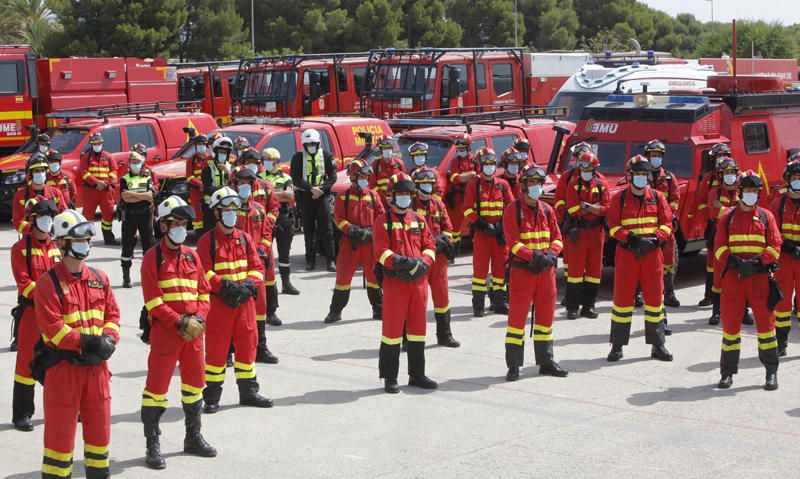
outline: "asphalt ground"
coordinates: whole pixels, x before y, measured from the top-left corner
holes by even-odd
[[[373,320],[360,272],[354,280],[350,303],[340,324],[324,325],[335,275],[324,271],[321,259],[317,271],[304,272],[303,238],[297,235],[293,247],[294,284],[303,292],[300,296],[281,295],[279,314],[285,326],[269,329],[267,342],[281,364],[256,366],[263,393],[276,401],[273,409],[240,408],[232,370],[228,370],[220,413],[204,416],[203,436],[220,451],[212,460],[182,454],[183,425],[178,378],[174,377],[169,394],[170,406],[162,420],[162,450],[168,461],[166,471],[151,471],[144,466],[145,443],[140,420],[140,399],[145,380],[148,347],[138,339],[138,316],[143,302],[136,272],[133,289],[120,289],[119,248],[107,248],[95,240],[89,263],[107,272],[122,310],[121,342],[111,361],[112,391],[111,470],[115,477],[139,478],[370,477],[683,477],[794,477],[800,469],[800,404],[797,393],[800,389],[798,332],[792,332],[788,357],[781,359],[778,391],[763,391],[764,371],[758,360],[754,326],[743,326],[742,361],[731,390],[718,390],[721,329],[706,325],[711,309],[695,307],[703,292],[704,254],[682,259],[676,287],[683,307],[668,310],[673,335],[666,341],[676,360],[668,364],[651,359],[643,335],[643,312],[635,311],[632,339],[620,363],[607,363],[613,270],[605,269],[596,319],[565,320],[564,308],[558,306],[554,328],[556,359],[571,372],[568,378],[538,377],[529,337],[526,346],[526,365],[518,382],[505,383],[504,340],[506,319],[498,315],[471,318],[471,258],[463,255],[450,270],[453,335],[463,344],[458,350],[435,346],[432,304],[428,309],[427,373],[441,385],[435,392],[406,387],[406,360],[401,358],[400,395],[385,395],[377,374],[380,323]],[[6,383],[0,390],[0,407],[7,422],[0,424],[0,477],[39,478],[42,453],[43,414],[40,387],[36,393],[35,432],[16,432],[10,424],[14,353],[8,352],[4,332],[0,360]],[[9,251],[17,236],[8,224],[0,226],[0,308],[0,331],[9,331],[16,290],[10,270]],[[74,477],[84,477],[81,437],[76,438]],[[559,270],[559,291],[563,293],[563,277]]]

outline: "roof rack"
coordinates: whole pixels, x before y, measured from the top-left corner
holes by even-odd
[[[523,120],[528,121],[534,119],[548,118],[557,121],[558,116],[566,116],[570,113],[568,107],[533,106],[516,109],[499,111],[458,114],[436,115],[425,115],[426,112],[418,112],[399,115],[393,119],[386,120],[391,127],[409,128],[414,127],[447,126],[466,126],[469,133],[472,125],[489,124],[498,124],[502,127],[505,122],[513,120]]]
[[[300,126],[303,122],[304,118],[279,118],[257,117],[239,117],[234,120],[233,125],[247,124],[266,125],[289,126],[289,127]]]
[[[158,102],[136,103],[101,105],[91,107],[69,108],[57,110],[54,112],[47,114],[47,118],[65,119],[68,124],[71,119],[78,119],[101,118],[107,123],[109,117],[124,116],[131,116],[135,115],[137,119],[143,114],[148,114],[157,113],[164,114],[175,111],[188,112],[195,112],[199,110],[199,106],[197,102],[184,102],[171,101],[167,102]]]
[[[217,68],[227,66],[236,66],[239,64],[239,60],[231,60],[227,61],[220,61],[198,62],[189,62],[171,63],[167,66],[175,67],[179,69],[198,68],[209,68],[214,70]]]

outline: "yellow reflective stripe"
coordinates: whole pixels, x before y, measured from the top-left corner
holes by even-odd
[[[637,217],[633,218],[621,219],[621,226],[634,225],[642,225],[650,223],[658,223],[658,217]]]
[[[767,251],[773,255],[776,259],[779,259],[780,255],[780,252],[770,246],[767,246],[766,248],[766,252]]]
[[[36,281],[31,281],[24,289],[22,293],[22,296],[29,298],[29,294],[32,292],[36,285]]]
[[[226,366],[219,366],[219,367],[208,364],[205,364],[205,367],[206,371],[209,371],[213,373],[224,373]]]
[[[472,208],[468,208],[464,210],[464,216],[466,217],[474,213],[474,211]]]
[[[72,331],[71,327],[65,324],[57,333],[51,340],[51,342],[57,346],[59,345],[61,341],[68,333]]]
[[[507,332],[511,334],[522,335],[526,334],[525,333],[524,329],[520,329],[509,326],[507,326]]]
[[[145,308],[149,311],[150,311],[156,307],[162,305],[163,301],[162,297],[157,297],[147,302],[146,301]]]
[[[210,301],[210,295],[208,294],[199,294],[197,299],[200,301],[204,301],[206,302]]]
[[[729,352],[732,351],[736,350],[740,350],[741,346],[741,343],[731,344],[733,345],[727,345],[723,343],[721,347],[723,351]],[[761,346],[759,343],[759,347]]]
[[[618,231],[621,229],[621,226],[614,226],[616,227],[612,227],[609,232],[609,235],[612,236]]]
[[[665,225],[661,225],[658,229],[665,232],[665,233],[669,235],[673,232],[672,231],[671,227]]]
[[[177,292],[179,293],[165,293],[163,296],[163,301],[195,301],[198,299],[198,295],[195,293]]]
[[[728,246],[722,245],[724,246],[722,246],[716,250],[715,255],[716,259],[719,260],[724,253],[729,250]]]
[[[226,269],[231,270],[239,268],[246,268],[248,263],[246,259],[242,259],[244,260],[240,260],[229,262],[225,262],[215,263],[214,268],[215,271]]]
[[[60,461],[65,462],[71,461],[73,456],[72,452],[68,453],[61,453],[48,448],[44,448],[44,453],[42,454],[46,457]]]
[[[563,205],[565,204],[565,200],[559,200],[555,203],[554,208],[558,208]]]
[[[505,339],[505,343],[519,345],[524,345],[524,338],[520,338],[508,337],[508,335]]]
[[[741,333],[731,334],[723,331],[723,338],[726,340],[731,341],[735,341],[740,339],[741,335]]]
[[[408,341],[411,342],[422,342],[424,343],[426,339],[426,336],[419,335],[415,335],[407,334],[406,336]]]
[[[568,209],[568,213],[571,214],[573,214],[580,210],[580,205],[576,205]]]
[[[256,278],[261,281],[265,280],[264,279],[264,277],[262,273],[258,271],[253,270],[247,272],[247,276],[252,276],[250,277]]]
[[[487,210],[482,210],[480,215],[481,217],[485,217],[502,216],[504,211],[500,210],[493,210],[485,211]]]
[[[446,313],[450,310],[450,306],[448,304],[447,306],[439,308],[438,307],[434,307],[434,313],[438,314],[442,314]]]
[[[640,228],[629,228],[629,232],[635,233],[641,235],[652,234],[656,232],[657,228],[654,226],[650,227]]]
[[[108,446],[96,446],[89,444],[85,444],[84,447],[84,451],[90,453],[98,455],[102,455],[107,454],[109,450]]]
[[[197,288],[198,281],[196,280],[177,278],[165,280],[158,281],[158,286],[161,288],[180,287]]]
[[[699,210],[705,209],[707,208],[707,204],[703,203],[701,203],[698,207]]]
[[[517,242],[512,246],[511,251],[512,254],[517,254],[517,253],[519,250],[520,249],[526,245],[521,244],[523,243]]]
[[[99,459],[85,458],[84,463],[85,467],[100,468],[108,468],[110,463],[108,458],[104,459]]]
[[[372,283],[368,281],[366,281],[366,286],[369,288],[375,289],[379,289],[380,287],[380,286],[374,283]]]
[[[344,227],[350,223],[346,220],[341,220],[337,225],[337,226],[341,231]]]
[[[785,239],[793,241],[800,242],[800,234],[783,233],[784,240]]]
[[[583,281],[583,276],[571,277],[573,276],[568,276],[567,278],[567,282],[570,283],[582,283]]]
[[[25,377],[17,374],[15,374],[14,377],[14,381],[18,383],[31,386],[35,384],[36,381],[34,379]]]
[[[111,322],[105,322],[103,325],[103,329],[109,329],[117,331],[121,330],[120,329],[119,325],[115,323]]]
[[[520,239],[536,239],[540,238],[549,239],[551,234],[550,231],[537,231],[535,232],[524,232],[520,234]]]
[[[762,252],[765,248],[761,246],[731,246],[729,250],[733,253],[754,253],[758,254]]]
[[[23,220],[22,222],[21,220],[19,227],[17,228],[17,232],[21,234],[22,234],[25,229],[29,224],[29,222]]]
[[[220,276],[221,278],[226,279],[233,281],[240,281],[246,278],[247,274],[246,272],[238,272],[240,273],[222,274]]]
[[[181,391],[189,392],[190,393],[194,394],[198,394],[202,393],[203,389],[202,387],[196,387],[183,383],[181,385]]]
[[[205,274],[207,280],[211,280],[216,274],[214,271],[210,270],[206,272],[206,276]]]
[[[679,205],[680,204],[676,201],[669,203],[669,205],[673,210],[677,210]]]
[[[533,340],[536,341],[552,341],[553,339],[553,335],[551,334],[534,334],[533,336]]]
[[[588,276],[585,276],[584,279],[587,282],[595,284],[600,284],[601,280],[601,278],[592,277]]]
[[[631,323],[632,321],[632,317],[630,316],[620,316],[616,315],[612,310],[611,318],[613,322],[622,323]]]
[[[388,249],[387,250],[383,252],[379,259],[379,264],[384,265],[386,260],[395,253],[392,250]]]
[[[343,291],[347,291],[351,289],[351,285],[347,284],[345,285],[335,284],[334,287],[335,290]]]
[[[757,333],[757,337],[760,339],[766,339],[771,337],[775,337],[776,333],[774,329],[763,333]]]
[[[765,243],[765,235],[729,235],[729,241],[734,242],[738,241],[741,242],[760,242]]]
[[[395,338],[389,338],[385,336],[381,336],[381,342],[388,345],[397,345],[401,343],[402,342],[402,338],[401,337]]]
[[[478,204],[481,208],[488,207],[503,207],[505,202],[501,201],[482,201]]]
[[[800,224],[784,223],[781,224],[781,229],[786,230],[800,231]]]
[[[542,250],[548,249],[551,244],[548,240],[543,242],[530,242],[525,244],[529,249]]]
[[[428,256],[433,261],[437,260],[436,259],[436,255],[434,251],[429,249],[427,249],[423,251],[422,254]]]
[[[61,477],[67,477],[71,476],[73,467],[71,464],[68,468],[63,468],[56,466],[46,464],[42,464],[42,473],[56,476]]]

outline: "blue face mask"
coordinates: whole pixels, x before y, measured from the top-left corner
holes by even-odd
[[[424,155],[416,155],[414,158],[414,162],[415,166],[420,167],[426,164],[426,156]]]
[[[241,199],[245,200],[249,198],[251,196],[252,192],[252,186],[249,184],[245,184],[238,185],[238,195]]]
[[[271,161],[264,161],[263,164],[265,171],[270,172],[274,169],[273,164]]]
[[[368,180],[366,179],[358,179],[356,183],[358,188],[358,189],[363,190],[367,188],[368,184]]]
[[[238,216],[238,212],[235,210],[227,210],[222,212],[220,216],[220,220],[224,226],[228,228],[232,228],[236,226]]]
[[[590,172],[581,171],[581,178],[582,180],[587,182],[592,180],[594,176],[593,172],[590,171]]]
[[[642,189],[646,187],[648,183],[648,179],[647,176],[638,175],[634,175],[636,176],[633,176],[633,186],[637,188]]]
[[[483,174],[487,176],[492,176],[494,175],[496,170],[496,166],[495,165],[487,164],[482,167]]]
[[[129,165],[130,171],[132,174],[137,175],[141,172],[142,167],[142,163],[132,163]]]
[[[744,193],[743,193],[741,201],[746,205],[750,207],[755,206],[757,202],[759,197],[758,193],[748,192]]]
[[[421,192],[430,195],[433,191],[433,185],[431,184],[420,184],[419,188]]]
[[[32,178],[33,183],[37,185],[41,185],[45,183],[46,179],[46,173],[42,172],[36,172],[38,173],[33,173]]]
[[[800,191],[800,180],[794,180],[790,182],[790,187],[793,191],[797,192]]]
[[[49,216],[40,216],[42,217],[37,217],[35,222],[36,228],[45,233],[50,233],[52,229],[53,223],[53,218]]]
[[[405,209],[409,207],[411,203],[411,197],[406,195],[402,195],[404,196],[396,196],[394,201],[396,206],[401,209]]]
[[[72,241],[69,248],[69,254],[78,260],[82,260],[88,257],[91,245],[90,245],[89,241],[76,242]]]
[[[542,185],[535,185],[528,187],[528,196],[534,200],[538,200],[540,197],[543,191]]]
[[[179,245],[183,243],[186,239],[187,235],[187,228],[184,226],[180,226],[174,228],[169,231],[168,236],[169,238],[174,244]]]
[[[509,164],[507,168],[507,172],[512,175],[516,175],[517,174],[519,170],[519,166],[515,164]]]

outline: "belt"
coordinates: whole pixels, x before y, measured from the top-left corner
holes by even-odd
[[[587,229],[596,227],[603,226],[605,222],[605,219],[601,218],[593,220],[587,220],[583,218],[579,218],[576,223],[576,227],[583,228]]]

